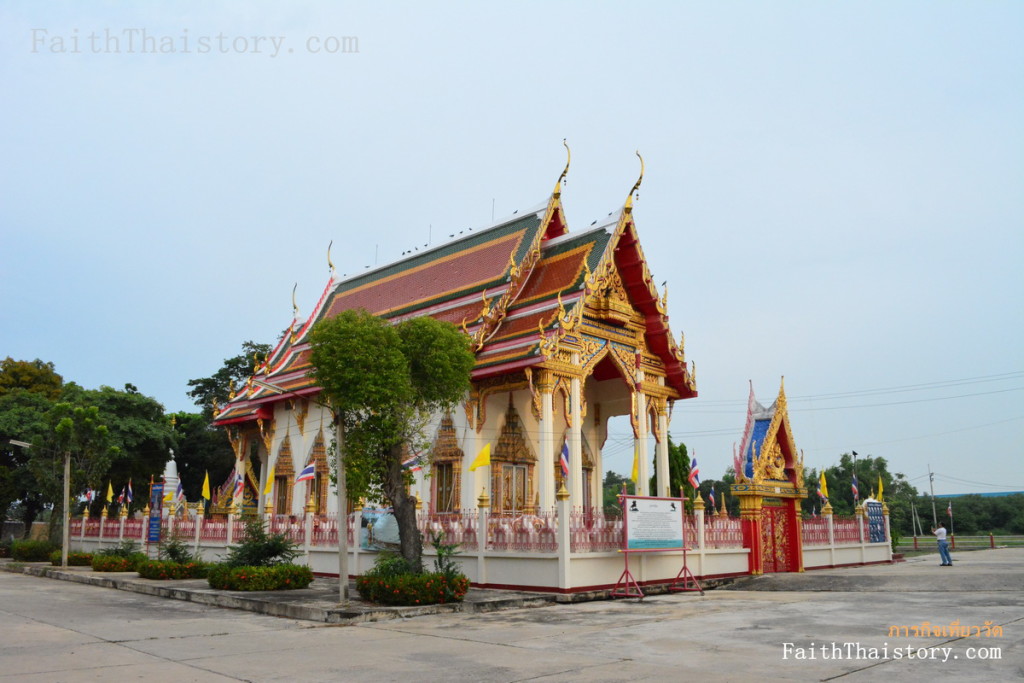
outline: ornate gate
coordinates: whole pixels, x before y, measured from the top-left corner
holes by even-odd
[[[762,567],[764,573],[797,571],[798,568],[793,560],[795,531],[789,511],[787,506],[783,506],[766,504],[761,510],[761,547],[763,563]]]

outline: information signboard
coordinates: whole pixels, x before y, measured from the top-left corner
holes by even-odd
[[[150,513],[148,523],[147,543],[160,543],[162,520],[162,508],[164,484],[162,483],[152,483],[151,488]]]
[[[679,550],[684,547],[683,519],[684,511],[683,499],[624,496],[623,502],[625,523],[625,551],[658,551]]]
[[[878,501],[870,499],[864,503],[867,514],[869,534],[869,542],[874,543],[883,542],[886,540],[885,535],[884,518],[882,504]]]

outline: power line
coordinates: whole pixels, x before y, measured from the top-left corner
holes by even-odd
[[[1024,376],[1024,371],[1011,371],[1011,372],[957,379],[881,388],[867,389],[845,392],[837,392],[809,395],[787,396],[789,402],[809,400],[826,400],[838,398],[918,391],[1014,379]],[[746,400],[733,400],[699,401],[700,406],[726,406],[745,405]],[[700,407],[695,404],[694,409]]]

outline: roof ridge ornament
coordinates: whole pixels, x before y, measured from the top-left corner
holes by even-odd
[[[563,146],[565,146],[567,153],[567,161],[565,166],[556,183],[553,193],[556,197],[560,196],[561,191],[561,187],[568,173],[571,161],[571,151],[566,141],[566,138],[563,138]]]
[[[331,279],[333,279],[335,275],[335,267],[331,259],[331,248],[333,244],[333,240],[331,240],[327,249],[327,260],[329,268]]]
[[[640,161],[640,174],[629,193],[626,201],[625,208],[627,213],[631,211],[633,205],[634,195],[638,200],[638,191],[643,179],[645,166],[642,155],[636,150],[636,155]]]

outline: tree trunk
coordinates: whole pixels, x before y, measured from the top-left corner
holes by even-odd
[[[402,467],[402,450],[401,445],[391,448],[384,491],[390,500],[398,527],[400,543],[400,554],[416,571],[422,570],[422,539],[416,524],[416,499],[406,492],[405,473]]]

